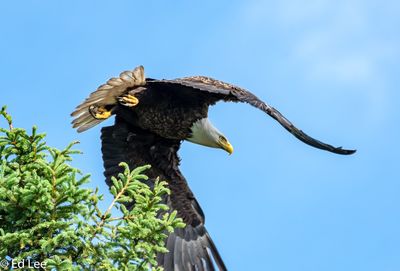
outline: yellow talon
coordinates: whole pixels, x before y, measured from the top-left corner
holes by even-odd
[[[125,95],[124,95],[119,98],[119,102],[123,105],[128,107],[132,107],[136,106],[139,102],[139,100],[135,97],[133,95],[127,94]]]
[[[105,106],[95,106],[93,105],[89,107],[89,111],[94,118],[99,119],[106,119],[110,117],[112,112],[111,111],[106,109]]]

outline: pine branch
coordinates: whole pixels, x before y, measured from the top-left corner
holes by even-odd
[[[12,130],[13,129],[12,120],[11,116],[6,112],[7,107],[5,106],[3,106],[0,112],[0,116],[1,115],[5,118],[8,123],[9,127],[9,130]]]

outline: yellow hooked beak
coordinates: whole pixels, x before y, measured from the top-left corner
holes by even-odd
[[[230,156],[233,152],[233,150],[234,150],[232,145],[226,140],[223,140],[219,142],[220,145],[222,149],[223,149],[229,153]]]

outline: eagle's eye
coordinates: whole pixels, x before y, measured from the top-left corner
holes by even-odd
[[[223,136],[219,136],[219,141],[223,142],[224,143],[228,142],[227,141],[227,139]]]

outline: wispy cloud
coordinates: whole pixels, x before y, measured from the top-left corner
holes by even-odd
[[[303,61],[310,77],[324,79],[329,78],[342,81],[360,83],[370,80],[379,79],[380,73],[379,65],[386,60],[399,55],[398,39],[396,43],[384,39],[388,38],[380,34],[376,26],[377,21],[374,17],[374,6],[364,1],[336,1],[316,0],[307,2],[296,0],[286,0],[277,2],[255,1],[247,6],[244,13],[247,21],[255,26],[269,24],[273,27],[277,27],[285,31],[298,30],[291,38],[295,40],[292,44],[292,58]],[[382,3],[381,9],[385,8]]]
[[[354,86],[354,90],[363,92],[364,96],[370,101],[370,115],[378,116],[384,114],[384,110],[388,97],[388,81],[386,75],[386,67],[393,64],[393,59],[398,59],[400,55],[400,37],[392,33],[395,28],[391,29],[394,21],[400,21],[393,10],[399,10],[400,4],[387,2],[376,3],[372,1],[339,1],[317,0],[310,1],[288,0],[272,2],[255,0],[249,3],[244,9],[244,17],[247,23],[256,29],[264,28],[267,24],[269,29],[282,31],[282,39],[290,37],[287,61],[300,63],[303,68],[300,72],[307,78],[314,81],[320,80]]]

